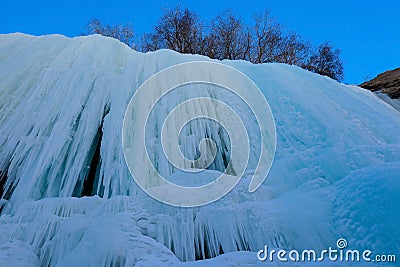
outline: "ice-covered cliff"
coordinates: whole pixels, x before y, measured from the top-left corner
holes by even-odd
[[[21,34],[0,35],[0,209],[0,266],[157,266],[161,265],[236,266],[259,264],[255,252],[267,245],[274,248],[295,249],[323,249],[335,245],[338,238],[346,238],[350,247],[389,253],[398,252],[400,244],[400,134],[392,129],[400,129],[400,114],[372,93],[355,86],[347,86],[296,67],[280,64],[253,65],[242,61],[225,61],[221,62],[241,71],[255,82],[269,102],[276,123],[277,144],[274,162],[267,179],[256,193],[248,193],[249,178],[245,175],[236,188],[221,200],[199,208],[179,208],[161,204],[144,193],[132,179],[124,158],[121,139],[124,114],[130,99],[141,84],[156,72],[179,63],[208,59],[201,56],[183,55],[167,50],[144,54],[133,51],[116,40],[99,36],[89,36],[70,39],[59,35],[38,37]],[[182,145],[183,153],[195,154],[198,140],[207,136],[213,139],[222,147],[227,139],[209,123],[199,122],[186,132],[188,141]],[[211,177],[223,169],[227,154],[219,149],[216,160],[204,176]],[[164,159],[155,153],[154,164],[173,179],[180,175],[166,165]],[[167,101],[164,106],[167,111],[176,103]],[[173,100],[185,99],[189,95],[179,94]],[[162,108],[155,121],[165,115]],[[157,122],[153,130],[157,133]]]

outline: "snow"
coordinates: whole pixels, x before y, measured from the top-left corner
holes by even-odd
[[[375,93],[377,94],[377,96],[389,104],[398,111],[400,112],[400,99],[393,99],[391,98],[386,94],[380,91],[379,91]]]
[[[310,73],[297,67],[280,64],[255,65],[241,61],[222,61],[248,75],[262,91],[270,105],[276,123],[277,143],[274,163],[264,184],[254,193],[247,192],[258,153],[253,153],[244,176],[233,190],[221,200],[199,208],[180,208],[164,205],[145,194],[131,178],[122,150],[122,124],[126,108],[136,89],[154,73],[179,63],[210,59],[195,55],[183,55],[167,50],[144,54],[133,51],[116,40],[95,35],[70,39],[59,35],[36,37],[23,34],[0,35],[0,172],[6,179],[1,205],[0,228],[0,266],[175,266],[179,265],[218,266],[266,265],[257,260],[256,252],[264,247],[291,249],[323,249],[335,245],[338,238],[345,237],[352,249],[370,249],[377,253],[394,253],[398,251],[399,230],[400,150],[400,114],[372,93],[355,86],[344,85],[325,77]],[[196,122],[192,125],[193,133],[184,128],[183,135],[187,138],[180,148],[189,158],[195,156],[198,143],[207,131],[220,144],[227,141],[226,136],[215,133],[211,122]],[[153,144],[149,138],[148,142],[159,170],[176,182],[185,180],[185,173],[177,172],[166,163],[157,144]],[[194,94],[180,93],[164,102],[154,121],[164,120],[167,113],[181,100],[202,95],[201,90],[194,88]],[[221,172],[223,151],[218,151],[216,163],[191,182],[197,184],[207,183]],[[97,171],[92,169],[93,187],[85,183],[99,144]],[[232,97],[223,95],[227,103],[236,103]],[[243,110],[246,121],[252,121],[250,115]],[[254,125],[248,125],[249,133],[254,135]],[[287,266],[274,261],[271,266]]]

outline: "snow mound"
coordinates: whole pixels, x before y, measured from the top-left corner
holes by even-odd
[[[141,191],[130,176],[123,154],[121,138],[124,113],[130,99],[138,87],[154,73],[178,63],[210,59],[200,56],[180,54],[166,50],[144,54],[133,51],[116,40],[95,35],[70,39],[59,35],[37,37],[21,34],[0,35],[0,196],[0,238],[0,266],[175,266],[180,265],[217,266],[264,265],[256,258],[256,252],[265,246],[287,249],[325,249],[336,244],[338,238],[346,238],[351,249],[370,249],[377,253],[393,253],[398,251],[400,236],[399,226],[400,154],[400,135],[394,129],[400,129],[400,114],[372,93],[355,86],[347,86],[325,77],[310,73],[294,66],[279,64],[254,65],[244,61],[222,61],[246,74],[257,84],[270,104],[277,128],[277,148],[274,162],[268,178],[256,193],[248,193],[249,178],[246,174],[233,191],[219,201],[199,208],[179,208],[163,205]],[[191,141],[181,147],[189,155],[195,155],[198,140],[210,133],[222,143],[226,141],[225,137],[213,132],[212,124],[198,122],[187,136]],[[172,181],[181,179],[184,175],[170,170],[158,149],[153,147],[154,160],[160,171],[170,175]],[[206,182],[220,171],[224,155],[220,154],[220,159],[195,182]],[[169,111],[173,102],[165,102],[165,109]]]

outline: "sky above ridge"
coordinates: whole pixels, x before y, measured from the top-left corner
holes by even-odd
[[[324,41],[330,41],[334,46],[342,51],[341,55],[344,62],[345,83],[358,84],[384,71],[400,67],[400,2],[395,0],[367,1],[350,1],[340,0],[332,1],[310,0],[304,1],[282,0],[260,1],[249,0],[245,1],[157,1],[153,0],[141,1],[81,1],[73,0],[60,2],[46,0],[40,1],[18,1],[2,0],[0,4],[0,33],[21,32],[36,35],[59,33],[71,37],[80,35],[85,31],[85,26],[91,18],[96,17],[109,24],[131,22],[138,37],[144,32],[149,32],[165,9],[172,8],[178,6],[187,7],[197,13],[206,21],[227,9],[231,9],[246,22],[250,22],[255,13],[268,10],[272,16],[288,30],[293,30],[316,45]]]

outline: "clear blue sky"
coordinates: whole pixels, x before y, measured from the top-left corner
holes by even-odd
[[[226,9],[231,9],[241,16],[243,20],[248,21],[252,18],[253,14],[266,9],[281,23],[287,28],[295,31],[315,44],[328,40],[336,47],[341,49],[345,68],[345,83],[360,83],[367,77],[371,78],[386,70],[400,67],[400,2],[395,0],[367,1],[343,0],[285,0],[255,1],[251,0],[241,1],[206,1],[157,1],[153,0],[135,1],[85,1],[72,0],[63,2],[44,0],[33,1],[3,0],[0,3],[0,33],[22,32],[37,35],[59,33],[68,36],[76,36],[82,33],[87,22],[94,16],[108,23],[122,23],[131,22],[138,34],[149,31],[160,16],[165,8],[172,8],[178,5],[182,7],[188,7],[199,14],[203,19],[207,20]]]

